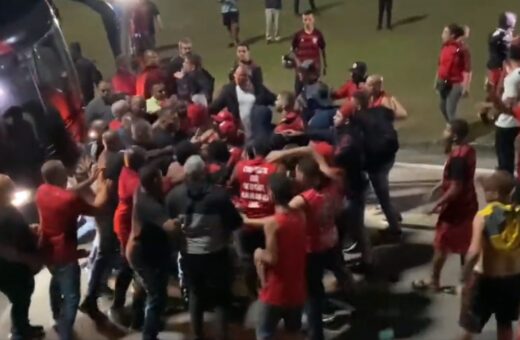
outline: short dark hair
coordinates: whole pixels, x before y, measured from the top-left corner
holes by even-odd
[[[283,174],[277,173],[271,175],[269,179],[269,187],[271,191],[273,196],[273,200],[275,204],[283,206],[288,206],[294,195],[294,186],[292,180]]]
[[[461,25],[454,23],[451,24],[447,26],[447,27],[451,35],[453,35],[455,39],[457,39],[465,35],[465,29]]]
[[[209,143],[207,151],[209,160],[218,162],[223,163],[227,163],[230,157],[230,154],[226,143],[222,141],[215,141],[211,143]]]
[[[152,192],[155,190],[155,185],[157,180],[160,175],[160,170],[156,163],[152,163],[144,166],[140,169],[139,173],[140,183],[143,188],[147,191]]]
[[[466,138],[468,136],[469,132],[469,125],[467,121],[463,119],[455,119],[450,122],[450,127],[453,134],[456,138],[458,140],[462,140]]]
[[[313,157],[305,157],[300,159],[297,166],[298,170],[302,172],[305,177],[309,179],[314,179],[319,178],[322,174],[319,165]]]
[[[196,54],[190,54],[185,57],[187,61],[193,65],[197,68],[203,67],[202,66],[202,58],[200,55]]]
[[[271,150],[271,143],[270,139],[266,137],[261,136],[256,138],[255,139],[252,144],[254,151],[255,156],[267,156]]]
[[[249,44],[244,42],[240,42],[237,46],[237,48],[240,47],[244,47],[248,50],[250,50],[250,46]]]
[[[178,143],[175,149],[176,153],[176,156],[177,160],[180,165],[184,165],[187,159],[193,155],[199,154],[199,150],[196,145],[190,142],[190,141],[185,140]]]
[[[126,150],[125,154],[127,158],[128,163],[128,167],[135,171],[139,171],[141,167],[145,166],[146,160],[146,151],[144,148],[137,146],[132,146],[130,149]]]
[[[314,15],[314,11],[312,10],[306,10],[303,14],[304,16],[313,15]]]

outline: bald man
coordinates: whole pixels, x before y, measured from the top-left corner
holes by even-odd
[[[11,314],[11,328],[12,332],[10,338],[19,340],[44,336],[43,327],[30,325],[28,317],[29,308],[31,301],[31,296],[34,290],[34,275],[43,267],[37,251],[37,239],[19,211],[11,203],[13,197],[15,185],[8,176],[0,174],[0,273],[0,291],[8,298],[12,305]]]
[[[365,86],[370,96],[370,107],[377,107],[382,106],[394,111],[394,119],[406,119],[408,115],[406,110],[398,100],[393,96],[384,91],[383,86],[383,77],[379,75],[372,75],[367,78]]]
[[[144,55],[144,62],[145,68],[138,74],[136,82],[136,94],[145,98],[145,99],[149,99],[152,95],[152,85],[163,82],[166,86],[167,94],[169,96],[171,93],[173,78],[167,76],[167,72],[160,68],[160,60],[159,56],[156,51],[151,50],[147,50]]]
[[[78,242],[77,238],[78,220],[79,215],[96,215],[101,212],[107,201],[107,193],[104,181],[99,182],[97,194],[92,204],[88,203],[73,190],[67,190],[67,171],[63,164],[57,160],[46,161],[40,170],[44,183],[36,191],[36,203],[40,218],[40,226],[39,233],[43,259],[51,274],[50,291],[50,298],[52,314],[57,326],[60,339],[65,340],[73,340],[73,328],[80,299],[80,268],[78,262],[78,257],[81,253],[77,249]]]

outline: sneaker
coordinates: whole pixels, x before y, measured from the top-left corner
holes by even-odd
[[[130,317],[126,312],[125,314],[125,309],[123,308],[119,308],[111,307],[108,312],[108,317],[109,319],[112,323],[126,327],[130,327],[131,322]]]
[[[101,312],[98,307],[97,303],[86,299],[80,305],[78,309],[83,313],[89,316],[92,320],[97,321],[101,321],[105,319],[106,319],[106,315]]]
[[[274,39],[276,43],[277,42],[281,41],[281,37],[280,36],[276,36]]]
[[[44,327],[39,325],[29,325],[27,328],[20,332],[14,333],[10,333],[9,335],[9,339],[15,340],[30,339],[41,339],[45,337],[45,334]]]

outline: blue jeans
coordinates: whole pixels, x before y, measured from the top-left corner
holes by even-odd
[[[151,265],[141,263],[137,264],[134,262],[132,264],[136,277],[146,292],[145,315],[143,330],[143,340],[156,340],[161,327],[161,317],[166,304],[167,295],[168,273],[166,265],[152,267]]]
[[[80,300],[80,268],[77,261],[69,264],[49,267],[52,276],[50,283],[50,300],[53,317],[57,322],[60,340],[73,340],[73,328]]]
[[[269,340],[274,339],[278,323],[283,319],[286,332],[296,333],[300,331],[301,327],[302,308],[288,308],[280,307],[259,302],[258,319],[258,323],[256,329],[256,340]]]
[[[395,158],[376,168],[378,169],[371,170],[368,172],[369,178],[376,196],[389,225],[389,230],[394,231],[400,231],[399,216],[395,208],[392,203],[390,195],[389,173],[393,167],[395,160]]]

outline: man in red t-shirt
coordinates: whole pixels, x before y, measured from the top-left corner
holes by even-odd
[[[116,66],[116,72],[112,78],[111,81],[114,93],[122,93],[126,95],[133,96],[136,94],[136,78],[135,74],[130,71],[129,66],[129,61],[125,55],[121,55],[117,57],[115,62]]]
[[[260,138],[254,142],[252,153],[254,154],[252,159],[245,160],[238,162],[229,182],[232,184],[237,184],[239,189],[239,195],[238,204],[241,211],[249,218],[261,218],[271,216],[274,212],[274,204],[268,193],[267,189],[269,177],[277,171],[276,165],[266,161],[265,158],[269,152],[269,141]],[[265,241],[262,229],[254,228],[251,226],[246,225],[238,232],[239,244],[239,251],[246,274],[246,282],[252,295],[256,295],[256,284],[257,280],[256,271],[253,264],[253,254],[256,249],[264,246]]]
[[[327,63],[325,50],[326,46],[323,34],[319,30],[315,28],[315,19],[313,13],[308,11],[302,15],[303,25],[303,29],[295,33],[293,37],[291,46],[295,56],[296,62],[296,68],[297,70],[302,63],[307,60],[312,60],[318,70],[323,70],[323,74],[326,75]],[[298,95],[301,91],[303,85],[297,73],[295,84],[295,94]]]
[[[355,92],[359,90],[361,85],[366,82],[367,76],[367,63],[360,61],[354,63],[350,69],[350,74],[351,78],[343,85],[337,90],[332,93],[332,98],[337,99],[352,98]]]
[[[52,275],[50,285],[50,300],[53,317],[57,323],[60,339],[73,339],[73,328],[80,299],[80,270],[78,259],[82,254],[77,248],[78,244],[77,240],[78,216],[83,215],[93,215],[98,213],[104,206],[108,199],[107,188],[104,182],[99,184],[98,193],[92,205],[88,203],[73,190],[67,190],[67,172],[61,161],[53,160],[45,163],[42,167],[41,171],[44,182],[38,189],[36,193],[36,203],[40,218],[40,246],[46,264]],[[93,182],[94,176],[80,186],[85,188]]]
[[[278,323],[283,318],[286,330],[292,333],[298,333],[301,327],[301,316],[306,297],[305,273],[306,269],[306,247],[305,216],[303,212],[289,207],[289,203],[293,196],[293,182],[283,174],[275,174],[269,178],[269,192],[275,204],[275,214],[265,224],[259,221],[259,226],[264,227],[266,242],[265,248],[259,248],[255,250],[254,258],[262,286],[260,293],[259,316],[256,331],[257,339],[270,339],[274,338]],[[256,223],[246,219],[245,223]]]
[[[144,55],[144,63],[145,67],[138,75],[136,81],[136,94],[144,98],[145,99],[149,99],[152,95],[152,85],[159,83],[164,83],[166,86],[167,94],[170,95],[171,93],[173,79],[167,76],[166,72],[160,68],[159,63],[160,62],[158,53],[151,50],[147,50]]]

